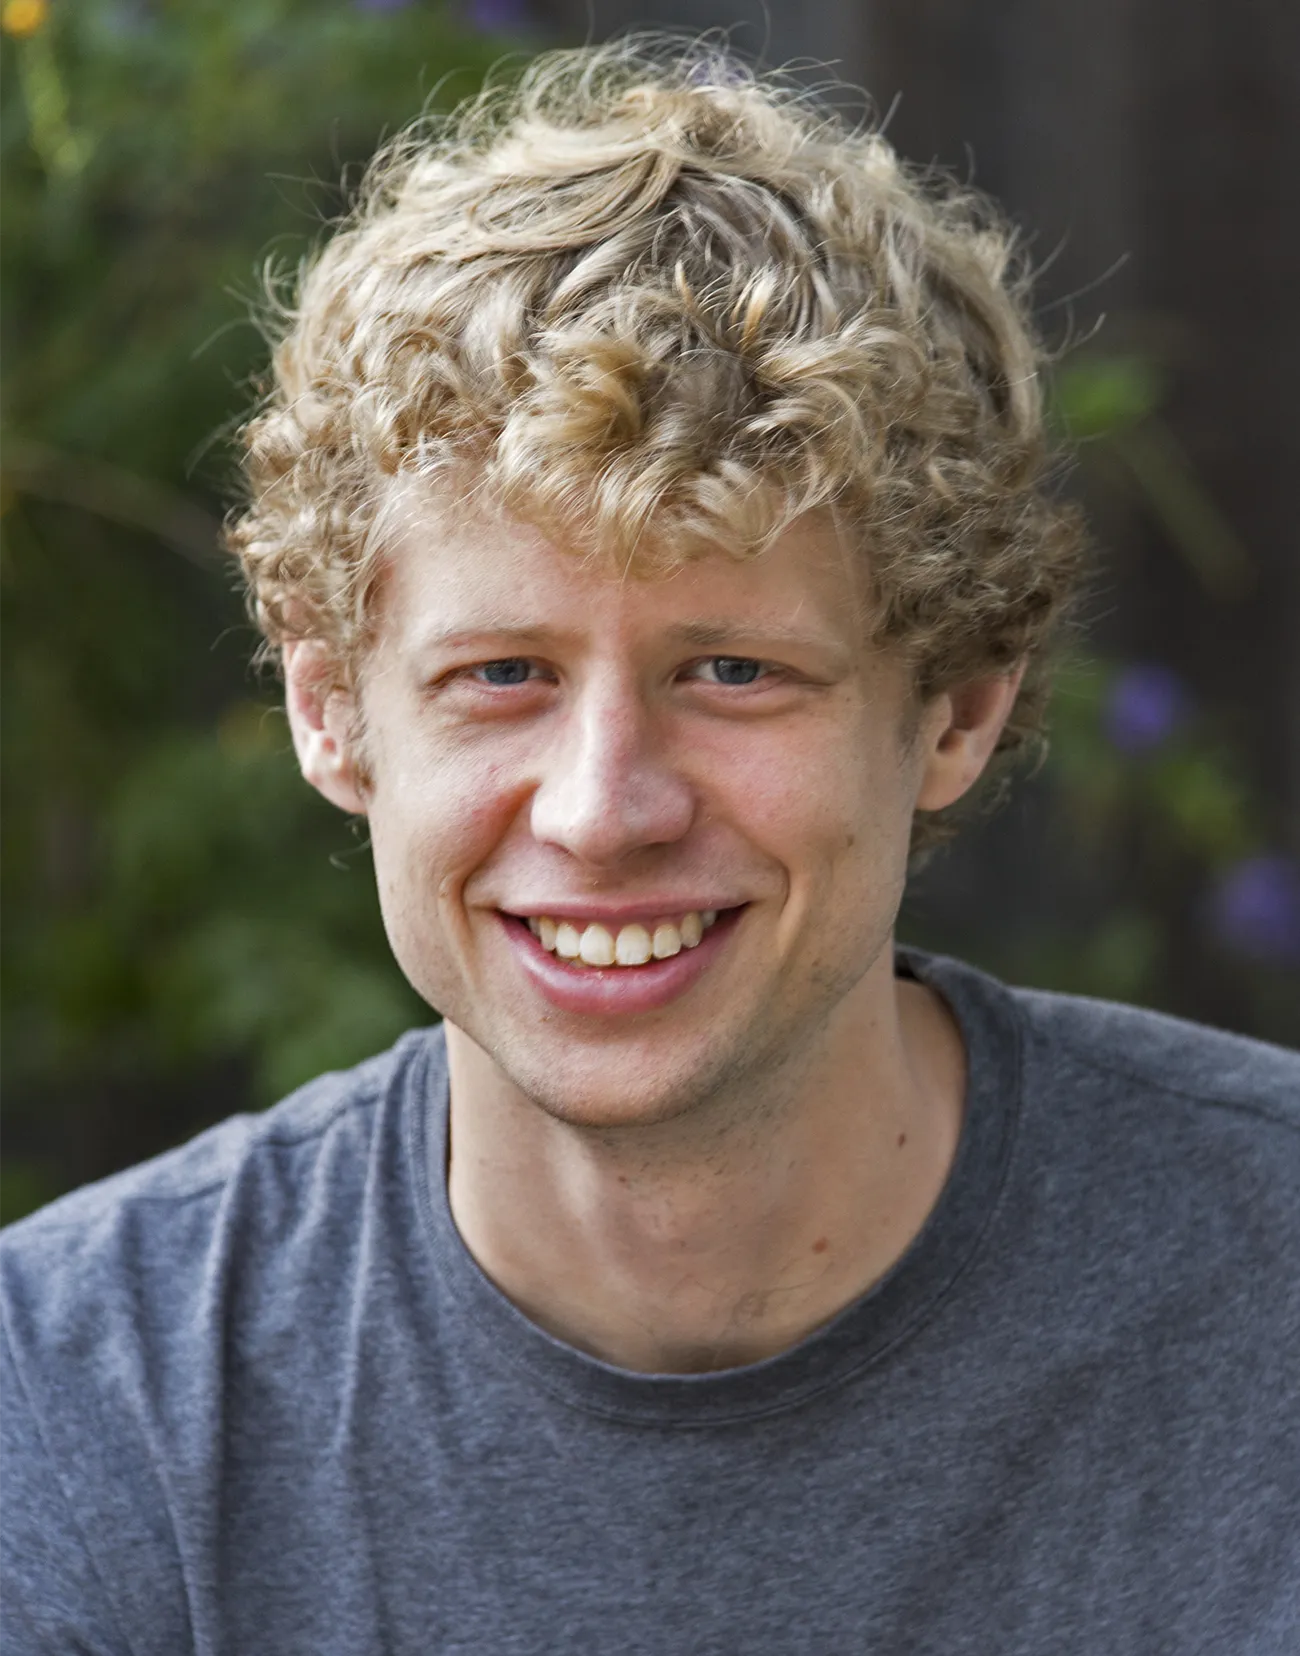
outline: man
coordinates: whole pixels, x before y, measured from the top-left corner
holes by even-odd
[[[306,780],[367,823],[393,952],[444,1024],[14,1227],[4,1241],[9,1651],[152,1652],[1034,1652],[1280,1653],[1300,1648],[1298,1060],[1278,1050],[1130,1010],[1010,990],[955,962],[896,953],[892,936],[908,864],[992,764],[1034,738],[1047,643],[1077,567],[1077,524],[1047,490],[1036,354],[1006,233],[981,205],[912,180],[886,146],[706,57],[609,47],[551,57],[440,132],[404,138],[375,167],[354,217],[307,269],[275,354],[275,385],[246,434],[251,503],[231,531],[269,644],[282,658],[292,736]]]

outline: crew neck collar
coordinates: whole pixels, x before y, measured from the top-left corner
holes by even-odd
[[[695,1429],[740,1422],[797,1408],[878,1363],[932,1317],[971,1261],[994,1214],[1011,1152],[1021,1096],[1021,1040],[1018,1014],[1008,990],[994,980],[954,960],[898,949],[896,971],[928,985],[944,997],[958,1021],[967,1055],[967,1085],[962,1131],[948,1178],[922,1229],[898,1261],[873,1287],[796,1345],[758,1363],[695,1375],[651,1374],[623,1369],[575,1349],[532,1323],[483,1273],[462,1241],[450,1211],[446,1179],[449,1090],[443,1033],[431,1030],[411,1071],[403,1102],[410,1171],[438,1277],[475,1340],[484,1342],[489,1356],[521,1372],[550,1396],[574,1409],[644,1427]]]

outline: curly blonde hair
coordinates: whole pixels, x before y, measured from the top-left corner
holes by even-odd
[[[1014,236],[984,199],[944,178],[907,169],[878,130],[854,130],[776,77],[754,75],[717,50],[644,38],[540,56],[513,84],[498,81],[450,117],[418,123],[372,162],[348,219],[301,272],[295,301],[280,308],[270,394],[242,432],[249,502],[228,527],[269,652],[298,635],[323,640],[342,684],[351,683],[369,640],[383,536],[375,533],[387,479],[413,473],[463,493],[466,477],[497,506],[638,574],[720,547],[741,558],[757,555],[798,516],[826,508],[867,561],[875,639],[906,651],[920,696],[1028,660],[1027,679],[1000,745],[1009,755],[1036,741],[1045,697],[1044,648],[1077,574],[1081,538],[1076,513],[1054,497],[1044,425],[1040,349],[1027,312],[1027,271]]]

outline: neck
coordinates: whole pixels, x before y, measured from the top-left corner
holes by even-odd
[[[532,1321],[576,1347],[626,1369],[656,1373],[708,1371],[755,1362],[789,1348],[862,1294],[895,1263],[921,1228],[946,1180],[959,1135],[965,1059],[956,1025],[940,998],[918,984],[895,981],[887,954],[840,1007],[818,1044],[783,1074],[752,1083],[738,1107],[641,1127],[577,1128],[543,1111],[510,1083],[487,1053],[456,1026],[447,1025],[451,1088],[450,1208],[466,1245],[489,1277]]]

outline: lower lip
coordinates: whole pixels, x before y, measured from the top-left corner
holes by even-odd
[[[744,910],[732,909],[720,915],[693,950],[684,946],[676,956],[635,967],[596,968],[570,964],[544,948],[524,921],[503,914],[501,918],[505,933],[529,978],[552,1005],[564,1011],[588,1015],[615,1016],[655,1011],[686,993],[699,979],[724,948]]]

